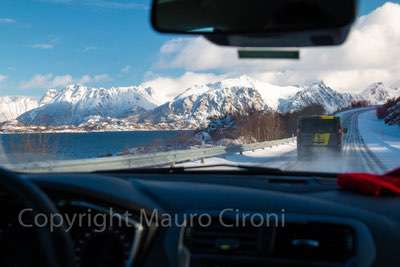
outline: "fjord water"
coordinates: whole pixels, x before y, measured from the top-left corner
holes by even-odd
[[[40,133],[18,134],[1,134],[0,137],[3,153],[7,154],[8,160],[13,163],[20,162],[28,162],[46,160],[64,160],[90,158],[114,155],[132,148],[167,144],[172,142],[174,138],[180,135],[183,131],[127,131],[125,132],[101,132],[79,133]]]

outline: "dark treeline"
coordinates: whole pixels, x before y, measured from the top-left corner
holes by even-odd
[[[335,113],[336,115],[336,113],[345,111],[357,108],[361,108],[370,106],[372,104],[369,101],[365,100],[354,100],[356,101],[352,101],[350,106],[344,108],[338,109]]]
[[[294,112],[283,114],[273,111],[259,111],[251,112],[245,115],[241,114],[237,114],[229,115],[224,118],[217,119],[222,122],[219,127],[212,127],[209,132],[213,140],[218,140],[224,138],[234,139],[242,137],[249,141],[255,141],[259,142],[291,137],[296,135],[297,127],[297,122],[300,117],[327,114],[323,106],[318,104],[314,104]],[[226,123],[227,120],[231,123]]]
[[[391,125],[396,124],[400,124],[400,97],[396,97],[398,98],[393,98],[388,100],[382,105],[377,108],[376,113],[377,117],[380,119],[384,119],[385,123]]]

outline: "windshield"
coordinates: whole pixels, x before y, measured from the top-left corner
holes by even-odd
[[[251,165],[297,171],[342,173],[347,172],[363,172],[382,173],[399,166],[400,146],[400,63],[398,59],[400,38],[400,1],[366,0],[360,1],[357,20],[352,29],[348,40],[340,47],[300,48],[300,59],[238,59],[238,48],[216,46],[200,36],[163,35],[155,32],[150,25],[150,0],[2,0],[0,6],[0,166],[24,172],[62,172],[112,170],[177,166],[205,166],[214,164]]]
[[[327,119],[315,118],[311,118],[309,119],[304,119],[300,120],[299,125],[299,130],[303,133],[327,132],[339,132],[340,126],[339,128],[338,121],[335,119],[331,118]]]

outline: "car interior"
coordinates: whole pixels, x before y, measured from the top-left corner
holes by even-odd
[[[339,174],[324,172],[286,171],[267,167],[225,166],[202,167],[160,166],[156,168],[138,168],[102,170],[89,172],[26,172],[4,169],[0,171],[0,192],[2,212],[0,232],[2,252],[0,258],[0,266],[57,266],[61,267],[140,266],[201,267],[272,266],[371,267],[400,266],[399,246],[400,242],[400,202],[394,193],[385,190],[379,197],[361,193],[352,187],[344,188],[338,181]],[[285,56],[285,51],[302,47],[337,46],[345,41],[356,18],[357,0],[340,1],[304,0],[258,1],[154,0],[150,12],[154,30],[163,34],[200,35],[217,45],[240,47],[259,53],[256,57],[263,58]]]

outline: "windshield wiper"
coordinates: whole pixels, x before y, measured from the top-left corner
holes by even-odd
[[[236,171],[255,172],[273,174],[282,174],[284,171],[280,169],[276,168],[263,167],[257,166],[246,165],[224,164],[215,164],[213,165],[186,166],[172,167],[163,167],[133,168],[114,170],[97,171],[94,173],[156,173],[168,173],[172,174],[202,171]]]
[[[265,167],[259,166],[250,165],[234,164],[214,164],[212,165],[200,165],[196,166],[178,167],[179,168],[183,168],[183,171],[198,170],[207,170],[215,168],[224,168],[235,169],[239,169],[239,171],[255,171],[273,173],[283,173],[284,171],[278,168]],[[174,169],[176,168],[172,168],[170,169]]]
[[[109,170],[97,171],[93,173],[120,174],[188,174],[192,173],[197,174],[201,173],[208,174],[212,174],[216,173],[218,174],[241,175],[269,175],[286,176],[309,177],[313,177],[336,178],[338,174],[330,173],[309,172],[295,171],[288,171],[277,168],[265,167],[261,166],[234,164],[216,164],[212,165],[189,166],[169,167],[164,167],[132,168],[116,170]]]

